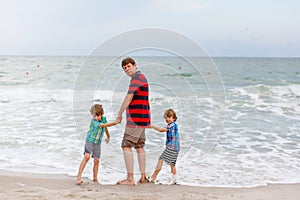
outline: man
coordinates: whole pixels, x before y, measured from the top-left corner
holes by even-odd
[[[138,183],[144,183],[146,180],[145,172],[146,164],[146,158],[144,149],[145,143],[145,128],[150,127],[150,107],[148,98],[149,94],[148,82],[145,76],[138,70],[134,59],[128,57],[122,60],[122,67],[124,71],[131,79],[127,94],[124,99],[117,116],[116,122],[120,123],[122,120],[122,113],[126,110],[126,124],[125,131],[122,142],[122,148],[126,167],[127,171],[127,178],[118,182],[117,184],[135,185],[134,179],[133,168],[134,164],[132,148],[133,147],[136,149],[141,176]]]

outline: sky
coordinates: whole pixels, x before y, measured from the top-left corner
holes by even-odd
[[[300,0],[251,0],[246,1],[236,0],[146,0],[109,1],[99,0],[0,0],[0,55],[75,55],[87,55],[100,44],[122,33],[141,28],[151,27],[172,30],[180,33],[188,37],[204,48],[210,56],[239,57],[300,57]]]

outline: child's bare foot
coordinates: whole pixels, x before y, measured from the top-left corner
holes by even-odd
[[[93,179],[93,183],[96,184],[100,184],[98,181],[98,179]]]
[[[76,181],[77,186],[78,185],[80,185],[84,182],[83,181],[79,179],[79,180]]]
[[[135,185],[134,181],[133,180],[123,179],[125,180],[118,181],[117,184],[124,185],[131,185],[131,186]]]

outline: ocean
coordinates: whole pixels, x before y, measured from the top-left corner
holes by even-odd
[[[300,183],[300,58],[226,58],[216,57],[205,61],[192,58],[196,62],[190,62],[186,59],[175,57],[135,57],[139,68],[147,77],[150,85],[150,99],[152,123],[164,127],[163,111],[168,108],[172,108],[177,112],[181,149],[177,163],[178,183],[184,185],[232,187],[251,187],[273,183]],[[0,170],[50,174],[66,174],[75,178],[80,163],[83,157],[84,142],[91,118],[89,107],[96,102],[102,104],[109,122],[113,121],[127,90],[129,79],[120,68],[120,58],[98,57],[93,58],[79,57],[35,56],[0,56],[0,149]],[[109,128],[111,139],[109,144],[103,143],[99,173],[99,183],[104,184],[114,184],[126,176],[121,144],[125,123],[125,115],[121,124]],[[147,174],[151,174],[155,168],[157,160],[165,146],[165,134],[147,128],[146,132]],[[164,165],[159,178],[163,183],[170,174],[169,166]],[[83,176],[92,179],[92,160],[86,166]],[[139,178],[138,164],[135,164],[135,179]]]

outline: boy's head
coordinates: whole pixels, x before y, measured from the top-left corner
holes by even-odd
[[[165,119],[168,118],[172,117],[174,120],[175,122],[177,119],[177,117],[175,111],[172,109],[167,109],[164,113],[164,117]]]
[[[104,110],[102,106],[103,105],[98,104],[94,104],[91,108],[90,111],[93,116],[102,116],[104,114]]]

